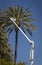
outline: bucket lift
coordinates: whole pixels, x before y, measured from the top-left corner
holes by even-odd
[[[20,27],[17,25],[15,21],[16,21],[16,18],[10,18],[10,19],[16,26],[24,36],[27,40],[27,42],[28,40],[31,46],[30,53],[30,61],[31,65],[34,65],[34,41],[30,40]]]

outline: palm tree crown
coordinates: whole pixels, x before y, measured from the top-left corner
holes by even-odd
[[[32,14],[30,13],[30,9],[29,8],[25,9],[22,7],[16,6],[13,8],[14,7],[9,7],[9,9],[5,11],[5,15],[8,19],[9,18],[11,17],[16,18],[16,23],[17,23],[19,27],[21,27],[24,32],[24,30],[25,28],[32,37],[32,35],[31,29],[33,29],[35,32],[36,28],[37,27],[32,24],[33,19],[31,18]],[[7,31],[12,32],[12,30],[15,30],[13,29],[17,30],[17,28],[9,19],[10,22],[7,23],[8,27],[7,25],[8,28]]]

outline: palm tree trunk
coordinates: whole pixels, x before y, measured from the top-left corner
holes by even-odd
[[[16,30],[15,42],[15,50],[14,61],[14,65],[16,65],[17,54],[17,50],[18,40],[18,30]]]

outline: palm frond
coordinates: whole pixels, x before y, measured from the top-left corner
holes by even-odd
[[[22,25],[21,28],[25,34],[25,31]]]
[[[31,32],[30,28],[25,25],[24,26],[24,27],[28,33],[32,36],[32,32]]]
[[[35,31],[37,30],[37,27],[35,25],[31,24],[28,26],[31,26],[29,27]]]
[[[30,12],[30,8],[26,8],[26,10],[24,7],[23,14],[31,13]]]
[[[36,31],[37,27],[34,25],[27,22],[23,22],[22,24],[29,28],[34,29],[32,30]]]

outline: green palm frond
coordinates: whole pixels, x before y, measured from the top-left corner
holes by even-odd
[[[9,36],[12,32],[14,30],[12,29],[14,28],[8,28],[7,30]]]
[[[24,7],[23,14],[31,13],[30,12],[30,8],[26,8],[26,10]]]
[[[29,27],[28,28],[25,24],[24,27],[28,33],[32,36],[32,32]]]
[[[30,29],[28,27],[27,29],[28,32],[32,37],[32,33]]]
[[[25,31],[22,25],[21,28],[25,34]]]
[[[23,22],[22,24],[26,26],[28,28],[30,28],[34,30],[35,32],[37,28],[36,27],[36,26],[27,22]]]

